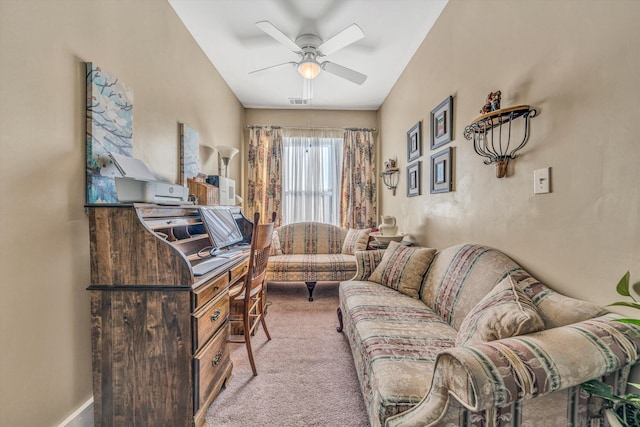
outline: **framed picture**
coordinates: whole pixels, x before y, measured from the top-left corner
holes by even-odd
[[[421,125],[421,122],[417,122],[407,133],[407,150],[408,156],[407,158],[408,162],[412,161],[418,158],[422,155]]]
[[[430,193],[440,193],[452,191],[452,148],[447,148],[431,156],[431,166],[430,189]]]
[[[417,161],[407,167],[407,196],[410,197],[417,196],[421,194],[420,187],[420,177],[421,161]]]
[[[453,104],[453,97],[450,96],[439,104],[436,108],[431,111],[430,117],[431,121],[430,130],[430,144],[432,150],[443,145],[451,141],[452,137],[453,121],[453,116],[452,112]]]

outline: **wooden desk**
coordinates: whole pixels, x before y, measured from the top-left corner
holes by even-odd
[[[200,277],[193,276],[192,266],[199,262],[198,251],[210,245],[209,237],[202,225],[197,207],[170,207],[151,205],[88,206],[90,222],[91,284],[88,288],[91,294],[91,325],[93,368],[94,411],[96,426],[203,426],[207,409],[231,375],[232,366],[227,345],[229,333],[229,288],[243,281],[247,270],[248,254],[242,254]]]

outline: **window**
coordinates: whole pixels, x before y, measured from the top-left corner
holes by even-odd
[[[282,223],[287,224],[296,222],[313,221],[340,225],[340,199],[343,138],[327,137],[312,137],[304,136],[288,137],[284,136],[283,141],[282,178]]]

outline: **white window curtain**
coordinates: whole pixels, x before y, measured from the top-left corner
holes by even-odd
[[[282,188],[282,224],[307,221],[312,221],[340,225],[341,175],[344,137],[341,131],[283,129]]]

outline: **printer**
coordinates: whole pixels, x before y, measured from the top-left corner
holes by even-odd
[[[188,188],[183,186],[157,180],[155,176],[141,160],[114,153],[109,153],[100,157],[101,169],[101,176],[109,176],[114,177],[118,201],[122,203],[139,202],[166,204],[186,204],[188,199]]]

